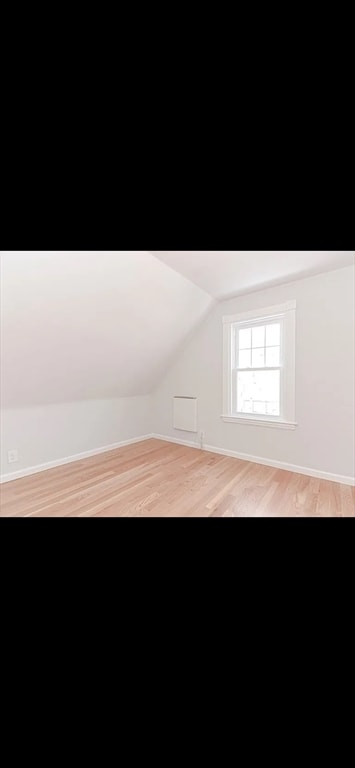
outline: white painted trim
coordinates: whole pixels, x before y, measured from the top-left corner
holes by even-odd
[[[242,313],[233,315],[223,316],[223,323],[228,323],[241,322],[249,320],[254,320],[260,318],[264,318],[273,317],[296,309],[296,300],[291,300],[285,303],[257,310],[252,310]]]
[[[231,325],[224,324],[223,327],[223,410],[226,414],[232,411],[232,380],[231,376],[232,356],[232,334]]]
[[[0,484],[44,471],[60,466],[114,450],[121,447],[140,442],[153,437],[152,433],[146,435],[130,439],[99,448],[91,450],[67,457],[16,471],[11,473],[0,475]]]
[[[137,443],[152,438],[185,446],[197,449],[201,449],[201,445],[197,442],[182,440],[177,438],[161,435],[155,433],[151,433],[146,435],[119,442],[111,445],[78,454],[4,475],[0,476],[0,483],[4,483],[53,468],[104,453],[131,444]],[[278,461],[261,457],[257,457],[213,446],[205,445],[202,450],[210,452],[280,469],[340,483],[348,485],[355,486],[355,477],[339,475]]]
[[[267,419],[257,418],[251,418],[240,416],[236,416],[222,415],[223,422],[233,422],[250,425],[268,427],[284,429],[293,430],[298,426],[296,422],[291,422],[280,420],[281,421]]]
[[[196,448],[201,450],[201,446],[200,441],[196,440],[197,441],[191,441],[183,440],[178,438],[170,437],[154,433],[150,436],[154,439],[163,440],[161,441],[169,442],[188,447]],[[202,450],[208,450],[204,445]]]
[[[282,462],[276,460],[263,458],[241,453],[235,451],[219,448],[214,446],[204,445],[203,450],[209,452],[231,457],[250,462],[284,470],[308,476],[340,483],[352,486],[355,486],[355,477],[339,475],[323,471]],[[153,433],[151,437],[164,441],[174,443],[193,448],[198,449],[201,448],[197,443],[179,440],[179,439]]]
[[[247,315],[249,319],[247,323],[248,327],[252,321],[257,323],[258,319],[265,323],[272,319],[279,319],[281,324],[281,364],[280,368],[281,382],[280,400],[281,418],[277,423],[280,428],[293,429],[297,426],[295,419],[295,382],[296,318],[296,301],[291,300],[287,303],[245,313],[241,315],[223,317],[223,418],[232,422],[243,418],[242,414],[235,415],[232,403],[232,376],[237,368],[235,357],[235,332],[241,325],[240,317],[244,322]],[[253,418],[248,419],[247,414],[241,423],[254,425],[258,422]],[[276,420],[272,419],[265,420],[264,426],[276,426]],[[290,426],[281,427],[281,422]],[[242,369],[246,370],[256,370],[254,369]]]

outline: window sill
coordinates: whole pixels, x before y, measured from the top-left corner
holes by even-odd
[[[240,416],[236,416],[222,415],[223,422],[237,423],[246,425],[250,425],[283,429],[295,430],[297,426],[297,422],[290,422],[282,420],[274,420],[259,418],[252,418]]]

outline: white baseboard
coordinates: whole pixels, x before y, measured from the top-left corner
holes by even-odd
[[[152,433],[120,442],[42,464],[23,469],[0,476],[0,484],[4,483],[60,466],[114,450],[121,447],[153,438],[197,449],[201,449],[199,442],[188,441],[168,436]],[[339,475],[274,460],[250,455],[208,445],[204,445],[203,450],[209,452],[232,457],[242,460],[284,470],[306,475],[320,479],[323,479],[348,485],[355,486],[355,477]]]
[[[94,449],[71,456],[23,469],[10,473],[0,475],[0,484],[41,472],[46,470],[94,456],[103,453],[148,439],[153,438],[152,434],[146,435],[130,439],[99,448]]]
[[[314,469],[286,463],[275,460],[258,457],[226,449],[218,448],[214,446],[207,445],[203,445],[203,450],[209,452],[231,457],[250,462],[284,470],[317,478],[331,481],[348,485],[355,486],[355,477],[334,474]],[[161,440],[197,449],[202,449],[198,442],[187,441],[176,438],[153,433],[151,437]]]

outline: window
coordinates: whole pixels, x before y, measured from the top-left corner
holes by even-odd
[[[295,429],[295,320],[296,302],[288,303],[253,312],[223,318],[224,330],[224,399],[223,420],[232,421],[291,429]]]

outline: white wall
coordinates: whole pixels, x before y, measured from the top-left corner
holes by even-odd
[[[4,252],[0,254],[1,280],[0,320],[1,324],[1,408],[11,408],[96,399],[148,395],[160,380],[173,354],[212,304],[212,297],[147,252],[117,251],[113,252]]]
[[[1,475],[7,474],[103,447],[119,442],[146,435],[152,432],[151,397],[141,397],[123,398],[64,403],[43,406],[1,409]],[[7,451],[14,449],[19,451],[19,462],[8,465],[7,460]]]
[[[354,436],[355,423],[354,402],[355,385],[354,376],[354,267],[349,267],[313,277],[257,292],[217,304],[190,339],[154,393],[154,433],[191,441],[191,435],[172,429],[172,399],[174,395],[198,396],[199,430],[205,430],[205,444],[219,448],[329,473],[349,477],[355,475]],[[293,299],[297,300],[296,333],[296,419],[298,426],[295,431],[288,431],[223,422],[220,417],[222,413],[222,378],[223,374],[222,343],[223,335],[222,316],[273,305]]]
[[[1,252],[0,257],[1,276],[0,311],[0,392],[1,476],[150,433],[152,429],[149,393],[160,379],[174,353],[213,303],[209,295],[146,251],[86,252]],[[7,450],[18,450],[19,462],[7,464]]]

